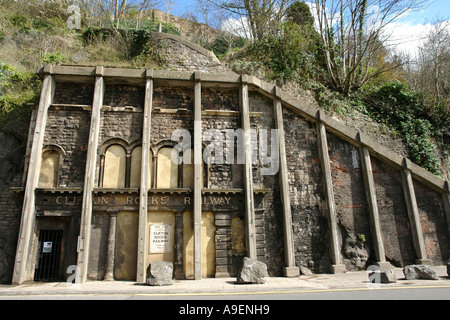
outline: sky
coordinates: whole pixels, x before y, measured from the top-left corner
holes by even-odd
[[[425,35],[431,28],[433,23],[439,19],[444,20],[450,20],[450,0],[429,0],[427,5],[420,10],[409,12],[405,14],[402,18],[388,26],[387,32],[391,34],[390,39],[391,48],[395,49],[399,53],[401,52],[410,54],[414,57],[417,53],[418,46],[422,44]],[[196,0],[171,0],[174,2],[172,14],[181,16],[187,12],[195,10]],[[314,0],[308,0],[305,2],[314,2]]]

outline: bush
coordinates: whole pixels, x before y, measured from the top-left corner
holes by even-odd
[[[57,51],[56,52],[50,53],[45,53],[41,54],[41,60],[43,64],[47,64],[49,63],[57,65],[66,62],[68,62],[69,59],[62,54],[61,52]]]
[[[8,64],[0,64],[0,130],[7,132],[21,139],[26,136],[31,113],[27,105],[29,103],[38,103],[39,97],[41,83],[37,75],[21,72],[14,67]]]
[[[317,67],[315,56],[316,47],[315,32],[313,29],[290,22],[281,24],[277,33],[270,34],[258,41],[255,41],[249,49],[250,53],[257,61],[261,61],[272,72],[271,79],[281,78],[289,80],[306,80],[310,78],[316,78],[319,71]]]
[[[450,120],[449,113],[443,109],[433,114],[429,114],[429,109],[424,105],[422,97],[420,93],[407,89],[406,86],[398,81],[393,81],[372,90],[365,95],[364,100],[367,106],[366,110],[372,118],[378,122],[386,124],[400,133],[408,148],[411,160],[415,163],[435,174],[439,174],[439,161],[436,155],[434,140],[443,142],[442,149],[448,149],[448,144],[450,140]]]
[[[213,52],[219,59],[225,55],[231,48],[231,51],[245,47],[246,41],[244,38],[238,37],[232,37],[232,39],[231,40],[224,36],[219,36],[211,43],[205,44],[204,47],[209,50]]]

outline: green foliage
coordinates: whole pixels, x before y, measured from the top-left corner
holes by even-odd
[[[224,36],[219,36],[211,43],[205,44],[204,47],[208,50],[212,51],[219,59],[222,57],[231,50],[232,51],[243,48],[245,46],[246,42],[245,38],[239,37],[232,37],[232,39],[231,40]]]
[[[301,27],[297,24],[291,22],[287,22],[280,25],[279,32],[275,34],[270,34],[253,43],[249,50],[254,57],[268,67],[272,73],[271,78],[282,78],[292,80],[306,79],[317,77],[319,70],[315,61],[315,53],[316,47],[315,38],[316,34],[312,28]]]
[[[415,163],[425,168],[435,174],[439,174],[439,162],[435,153],[435,145],[432,139],[444,142],[444,147],[448,149],[448,144],[450,140],[450,116],[449,112],[442,112],[438,115],[430,116],[426,107],[423,103],[419,93],[407,89],[405,85],[397,81],[392,81],[369,92],[364,98],[367,107],[367,111],[373,119],[381,123],[386,123],[392,128],[398,131],[408,147],[411,160]]]
[[[61,52],[57,51],[56,52],[50,53],[42,53],[41,56],[41,60],[43,64],[47,64],[50,63],[56,65],[58,65],[65,62],[68,62],[68,58],[64,56]]]
[[[89,27],[84,31],[82,36],[86,45],[92,44],[96,42],[115,41],[122,49],[123,54],[122,59],[127,60],[138,60],[144,64],[150,60],[155,62],[160,66],[166,65],[165,50],[164,46],[161,42],[155,43],[151,41],[152,31],[146,29],[132,30],[119,30],[107,28]]]
[[[301,26],[313,26],[314,22],[314,18],[311,13],[308,5],[303,1],[296,1],[291,6],[290,5],[286,11],[286,15],[288,19],[292,22]]]
[[[33,30],[37,30],[49,33],[54,34],[68,28],[66,27],[64,18],[59,16],[51,17],[43,17],[43,18],[30,15],[18,14],[13,14],[6,17],[8,21],[22,33],[27,33]]]
[[[366,238],[365,234],[358,234],[358,238],[360,242],[364,244],[366,242]]]
[[[0,131],[6,131],[16,136],[21,140],[26,133],[28,124],[30,119],[30,110],[27,106],[28,103],[37,103],[39,98],[40,86],[40,80],[35,74],[31,74],[17,70],[14,66],[7,64],[0,64]]]

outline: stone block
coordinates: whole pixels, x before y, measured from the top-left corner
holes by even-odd
[[[148,265],[147,272],[147,276],[146,283],[151,286],[163,286],[172,285],[173,281],[173,263],[164,261],[155,261]]]
[[[376,270],[369,273],[369,280],[373,283],[396,283],[397,278],[394,271],[392,270],[386,270],[384,271],[380,270]]]
[[[403,272],[407,280],[425,279],[426,280],[438,280],[436,273],[430,266],[426,265],[409,265],[405,267],[404,266]]]
[[[237,283],[244,284],[253,284],[251,283],[264,284],[265,282],[265,276],[267,273],[267,266],[265,263],[258,261],[245,257],[243,266],[238,275],[237,279]]]
[[[299,277],[300,273],[300,269],[297,267],[285,267],[284,270],[284,276],[290,278]]]

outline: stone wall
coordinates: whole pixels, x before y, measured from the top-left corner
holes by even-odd
[[[2,180],[3,184],[0,188],[0,284],[5,283],[10,283],[12,276],[14,263],[21,216],[22,211],[23,195],[21,192],[17,193],[9,188],[14,187],[20,187],[22,184],[22,172],[14,170],[14,172],[5,179],[7,180]],[[5,164],[4,159],[0,159],[0,163],[3,165]]]
[[[59,186],[72,187],[84,187],[85,167],[90,125],[90,112],[79,108],[66,108],[62,109],[56,108],[51,108],[48,112],[48,118],[44,140],[44,145],[56,145],[62,148],[65,154],[60,165],[59,174]]]
[[[443,199],[441,194],[428,187],[416,180],[414,182],[414,187],[419,213],[420,219],[427,255],[432,262],[432,263],[437,265],[445,263],[450,257],[450,240],[448,227],[446,220]]]
[[[386,254],[386,259],[393,265],[397,267],[402,267],[415,262],[416,256],[412,240],[412,235],[410,227],[402,184],[400,172],[387,164],[374,157],[371,157],[374,179],[376,188],[377,202],[379,213],[382,237]]]
[[[143,109],[144,105],[145,95],[145,87],[136,85],[124,85],[112,84],[106,83],[106,85],[103,104],[106,106],[117,107],[121,108],[126,107],[132,107],[139,108]]]
[[[296,266],[320,273],[330,271],[330,234],[328,224],[328,211],[319,151],[316,112],[311,108],[296,107],[294,99],[283,99],[283,116],[295,262]],[[342,261],[349,271],[363,269],[375,262],[368,203],[366,198],[359,144],[369,146],[355,132],[332,123],[331,119],[321,118],[328,128],[327,138],[338,230],[337,241]],[[57,187],[69,190],[37,190],[38,214],[43,214],[44,198],[59,199],[45,210],[63,210],[65,205],[59,197],[74,193],[73,188],[83,188],[91,115],[90,108],[85,106],[92,105],[94,84],[57,83],[53,104],[49,109],[43,145],[59,148],[63,154],[58,173],[59,182]],[[202,204],[203,211],[214,212],[216,273],[234,275],[245,255],[245,243],[243,234],[245,195],[240,189],[244,189],[243,165],[236,163],[236,153],[232,163],[204,165],[205,188],[210,200],[216,195],[231,192],[234,200],[232,207],[216,207],[211,202]],[[375,145],[370,149],[382,238],[388,261],[398,268],[414,262],[417,257],[413,243],[402,181],[402,169],[397,157]],[[269,276],[283,276],[284,258],[283,211],[280,197],[279,174],[263,175],[260,154],[254,153],[253,177],[257,258],[267,264]],[[101,113],[98,152],[112,139],[122,140],[131,147],[141,145],[145,86],[110,82],[111,74],[106,78],[104,104]],[[194,122],[194,91],[192,85],[180,86],[181,81],[187,81],[193,74],[167,73],[178,82],[154,82],[153,106],[151,122],[151,147],[153,151],[163,146],[177,144],[170,139],[175,129],[187,129],[193,140]],[[8,282],[11,278],[20,219],[23,193],[15,187],[23,187],[22,172],[23,164],[13,159],[22,159],[23,150],[7,150],[0,148],[0,281]],[[449,234],[442,191],[436,191],[414,179],[414,185],[427,254],[434,264],[444,263],[449,257]],[[239,81],[223,87],[226,81],[238,78],[225,75],[215,82],[218,88],[202,87],[202,130],[217,129],[226,140],[225,132],[241,128]],[[269,85],[247,79],[251,89],[249,93],[250,121],[251,127],[257,133],[253,141],[254,151],[262,149],[257,138],[266,129],[271,140],[270,130],[275,128],[273,99],[260,93],[272,94]],[[94,204],[88,269],[89,279],[100,279],[104,278],[109,226],[108,206],[115,203],[104,207]],[[223,69],[214,62],[214,57],[178,42],[169,37],[162,40],[172,42],[174,69],[179,70],[194,70],[218,72]],[[172,192],[177,201],[186,201],[173,207],[156,206],[157,210],[175,211],[177,255],[174,259],[178,277],[182,272],[183,255],[179,255],[183,230],[183,212],[188,212],[185,195],[191,196],[187,190]],[[137,230],[139,196],[134,189],[114,191],[112,199],[126,199],[126,205],[121,206],[133,220],[130,226]],[[73,237],[78,236],[80,203],[62,213],[76,218]],[[422,175],[439,189],[439,183],[414,167],[416,177]],[[135,231],[121,233],[116,244],[125,245],[125,233],[133,239]],[[97,157],[97,180],[100,172],[101,157]],[[384,154],[397,166],[393,167],[387,164]],[[127,253],[123,246],[119,257],[125,259]],[[127,261],[129,272],[137,264]],[[139,70],[128,71],[140,77]],[[80,200],[81,190],[74,190]],[[269,144],[267,154],[273,153]],[[0,141],[0,146],[8,145]]]
[[[329,241],[327,222],[323,212],[325,202],[317,138],[317,132],[315,124],[287,109],[283,109],[283,114],[285,134],[287,160],[293,227],[293,233],[295,260],[297,266],[308,268],[315,272],[329,272],[330,260],[328,251]]]
[[[361,160],[358,148],[332,134],[327,134],[330,160],[332,175],[336,211],[341,239],[341,247],[344,263],[348,270],[361,270],[374,263],[374,261],[369,261],[369,257],[372,250],[368,208],[366,201],[365,188],[361,168]]]
[[[58,83],[56,86],[53,104],[62,104],[85,105],[91,105],[93,101],[94,88],[93,84],[87,84],[65,83]]]
[[[110,216],[105,213],[94,213],[92,217],[91,240],[91,244],[90,246],[89,257],[88,278],[94,280],[101,280],[105,277],[106,267],[107,251],[109,230]]]

